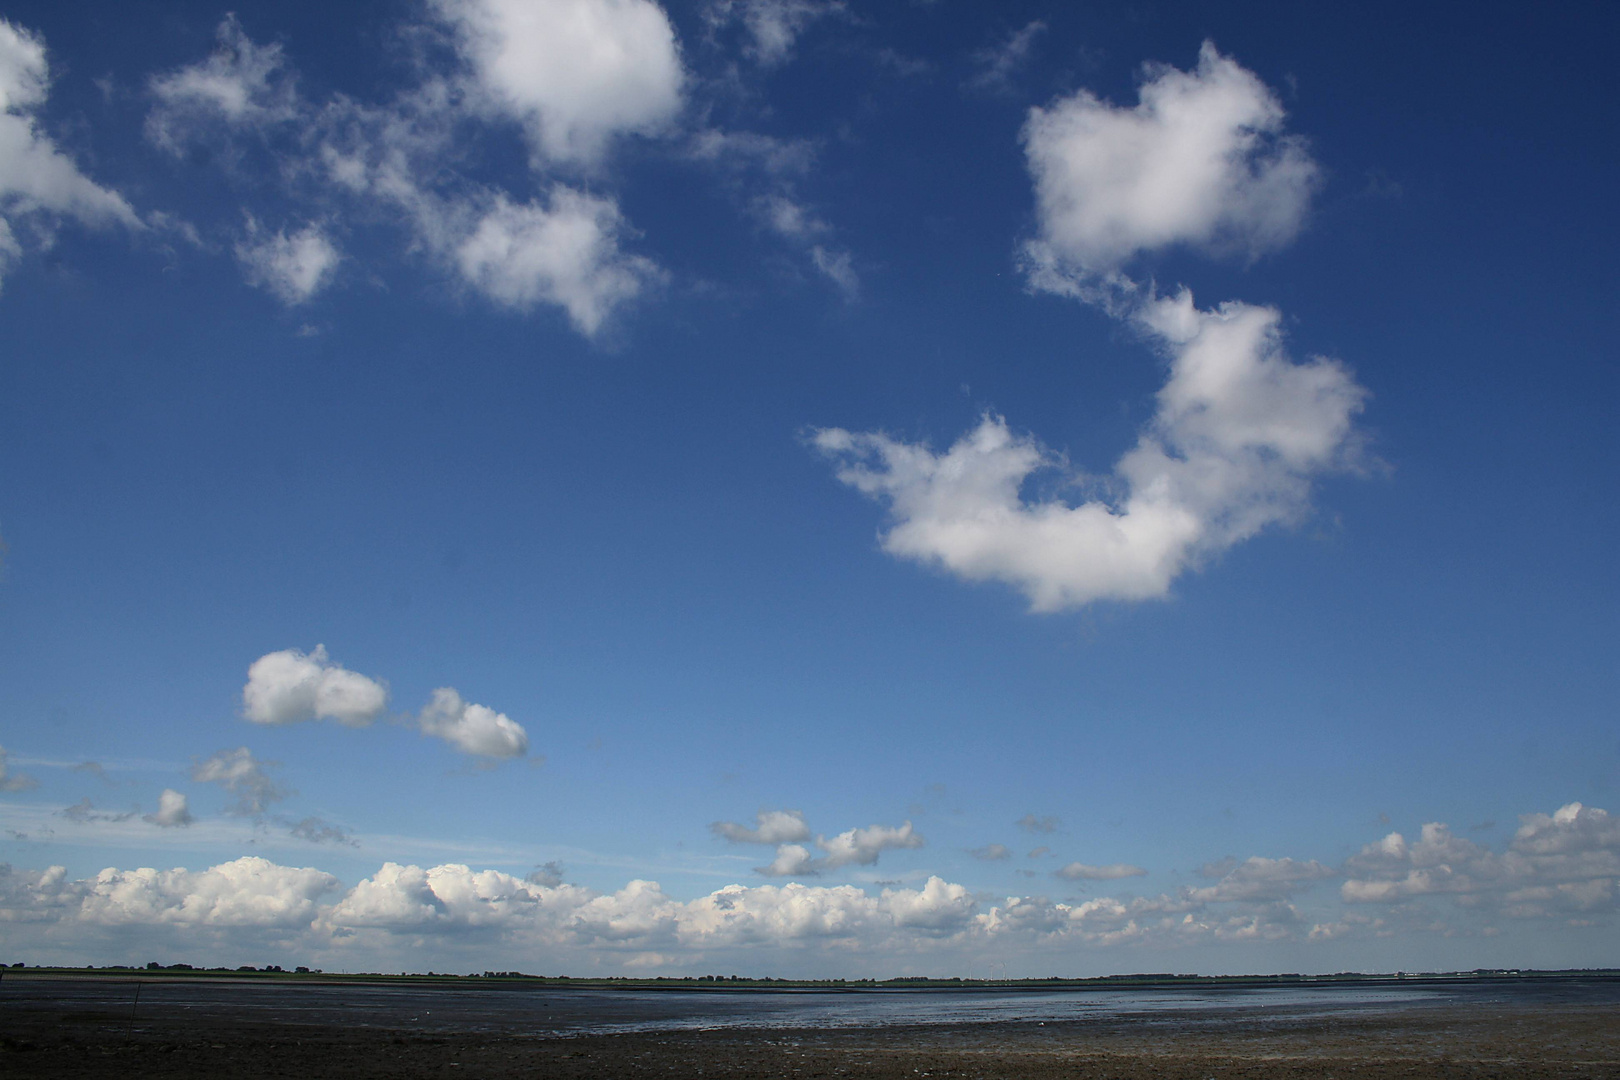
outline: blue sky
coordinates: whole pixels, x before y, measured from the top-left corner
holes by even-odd
[[[836,4],[805,0],[438,0],[360,5],[24,4],[0,8],[0,538],[0,861],[6,955],[29,962],[309,963],[329,968],[843,975],[1389,969],[1617,964],[1616,676],[1614,242],[1613,12],[1490,8],[1463,25],[1440,9],[1326,12],[1281,5]]]

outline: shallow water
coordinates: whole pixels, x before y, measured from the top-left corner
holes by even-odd
[[[1131,1018],[1196,1026],[1227,1023],[1241,1015],[1281,1019],[1327,1014],[1396,1012],[1423,1007],[1462,1007],[1486,1003],[1536,1005],[1620,1003],[1620,981],[1569,979],[1497,980],[1369,986],[1350,984],[1250,988],[1226,987],[1116,988],[1048,990],[1001,989],[721,990],[609,990],[552,986],[320,985],[221,980],[145,980],[125,979],[8,978],[0,986],[0,1011],[44,1009],[101,1014],[136,1025],[156,1019],[311,1024],[442,1032],[565,1035],[712,1030],[803,1029],[836,1030],[943,1026],[1068,1024]]]

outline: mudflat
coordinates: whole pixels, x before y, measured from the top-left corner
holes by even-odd
[[[527,1033],[481,1029],[475,1024],[348,1023],[332,1015],[238,1015],[228,1008],[178,1008],[148,1001],[143,1010],[80,992],[57,998],[37,987],[27,998],[0,999],[0,1076],[55,1077],[677,1077],[708,1078],[823,1077],[1137,1078],[1301,1077],[1370,1080],[1399,1077],[1486,1078],[1620,1077],[1620,1004],[1561,999],[1530,1004],[1466,998],[1382,1009],[1277,1009],[1166,1010],[1071,1020],[816,1027],[733,1027],[599,1032],[568,1030]]]

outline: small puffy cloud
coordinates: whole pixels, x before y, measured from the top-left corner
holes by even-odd
[[[240,747],[234,750],[221,750],[206,760],[194,765],[191,774],[192,781],[218,784],[238,799],[232,812],[245,816],[255,816],[263,813],[271,804],[284,798],[288,793],[273,781],[266,771],[266,767],[275,763],[256,760],[248,748]]]
[[[1011,857],[1012,853],[1011,849],[1001,843],[992,843],[983,847],[968,850],[968,854],[977,859],[989,861],[1005,860]]]
[[[477,86],[493,108],[522,121],[538,154],[558,162],[593,162],[601,156],[612,136],[656,132],[666,127],[680,110],[685,75],[673,29],[664,10],[649,0],[433,0],[433,9],[454,29],[460,51],[472,68]]]
[[[829,246],[815,239],[833,231],[829,226],[792,195],[790,185],[777,181],[778,190],[755,199],[752,205],[753,214],[773,232],[801,247],[809,257],[811,265],[834,285],[845,300],[852,303],[860,297],[860,278],[849,251]]]
[[[800,203],[788,195],[778,192],[759,198],[755,203],[755,213],[773,231],[786,238],[803,239],[826,232],[829,227]]]
[[[429,704],[419,713],[418,724],[422,733],[443,739],[464,753],[491,758],[502,759],[523,756],[528,750],[528,737],[523,727],[505,715],[485,706],[464,701],[456,690],[449,688],[435,689]]]
[[[1019,828],[1028,833],[1035,834],[1048,834],[1057,830],[1061,825],[1061,819],[1054,816],[1047,815],[1038,817],[1032,813],[1028,813],[1013,823]]]
[[[1079,862],[1073,862],[1053,872],[1056,877],[1072,881],[1086,880],[1101,881],[1108,881],[1146,875],[1148,871],[1140,867],[1121,863],[1102,865],[1090,865]]]
[[[250,665],[248,681],[243,690],[243,715],[252,722],[263,724],[289,724],[315,719],[330,719],[349,726],[366,726],[385,713],[388,695],[385,684],[346,669],[330,660],[323,645],[319,645],[308,655],[294,648],[270,653]]]
[[[972,59],[976,70],[968,85],[976,89],[994,93],[1004,93],[1010,90],[1013,79],[1028,62],[1032,54],[1036,40],[1048,29],[1043,21],[1035,20],[1008,35],[1003,41],[994,46],[974,52]]]
[[[165,789],[160,793],[158,809],[155,813],[143,816],[145,821],[166,828],[179,827],[191,825],[194,819],[189,810],[187,796],[173,789]]]
[[[596,334],[610,314],[663,275],[651,260],[621,252],[620,241],[627,228],[616,202],[559,185],[553,188],[545,205],[535,201],[518,204],[499,194],[471,231],[455,248],[455,263],[463,279],[502,306],[525,311],[542,302],[563,307],[576,329],[588,336]]]
[[[779,844],[773,861],[766,866],[756,868],[756,872],[764,876],[777,877],[812,875],[819,873],[820,865],[807,848],[800,844]]]
[[[43,40],[38,35],[0,18],[0,278],[23,253],[23,239],[31,237],[39,246],[49,246],[60,221],[65,217],[93,227],[119,224],[131,228],[143,227],[123,196],[88,179],[39,127],[37,113],[48,97],[49,71]]]
[[[358,847],[359,845],[345,830],[318,817],[309,816],[292,825],[289,830],[290,835],[314,844],[332,844]]]
[[[235,246],[234,251],[248,283],[268,290],[286,305],[293,306],[306,302],[327,284],[341,258],[340,253],[318,226],[311,224],[289,236],[285,231],[262,235],[256,222],[249,218],[249,236]]]
[[[1283,353],[1277,310],[1233,302],[1208,312],[1195,308],[1189,292],[1142,305],[1134,323],[1171,356],[1170,377],[1157,395],[1157,410],[1134,447],[1114,466],[1116,494],[1073,504],[1060,499],[1026,500],[1021,489],[1037,471],[1054,471],[1071,486],[1088,482],[1032,437],[1013,433],[1002,418],[990,416],[943,453],[881,434],[819,429],[812,444],[836,463],[838,479],[888,506],[893,524],[880,535],[885,552],[945,569],[970,581],[1000,580],[1021,589],[1037,613],[1076,608],[1100,600],[1132,601],[1164,597],[1177,575],[1273,524],[1295,521],[1307,511],[1314,477],[1355,466],[1360,448],[1352,424],[1367,395],[1343,365],[1322,357],[1295,363]]]
[[[712,30],[739,21],[750,36],[745,52],[762,66],[773,66],[788,60],[797,39],[812,22],[843,9],[844,4],[835,0],[711,0],[704,13]]]
[[[235,15],[227,15],[218,28],[216,51],[206,60],[151,79],[148,87],[157,104],[147,118],[146,135],[155,145],[178,155],[186,145],[221,125],[230,128],[262,127],[293,121],[301,113],[294,77],[286,70],[281,46],[275,43],[260,46],[247,37]]]
[[[1300,139],[1282,134],[1285,111],[1260,79],[1204,42],[1195,71],[1151,67],[1136,107],[1116,107],[1083,90],[1031,112],[1022,136],[1036,187],[1038,236],[1026,251],[1033,285],[1064,291],[1062,277],[1108,275],[1137,253],[1179,244],[1257,254],[1281,246],[1298,233],[1320,172]]]
[[[734,843],[782,844],[808,840],[812,834],[800,810],[766,810],[756,813],[755,824],[752,828],[733,822],[714,822],[710,829],[716,834]]]
[[[469,139],[515,118],[529,131],[540,171],[559,161],[593,162],[614,134],[655,129],[671,117],[679,104],[680,64],[663,10],[646,0],[437,0],[432,7],[450,28],[470,71],[466,77],[429,74],[381,105],[338,95],[323,103],[304,99],[278,45],[255,45],[230,17],[220,26],[220,49],[207,61],[153,79],[149,137],[176,151],[189,141],[208,141],[228,163],[251,151],[262,156],[239,176],[278,176],[287,193],[320,208],[304,215],[341,224],[345,207],[374,220],[380,213],[408,232],[411,246],[499,305],[525,312],[541,304],[560,306],[581,333],[594,336],[612,312],[665,276],[652,261],[621,250],[631,231],[611,194],[588,194],[560,184],[525,202],[463,173]],[[250,282],[271,291],[289,306],[304,302],[328,285],[341,258],[330,228],[310,224],[293,231],[261,232],[250,219],[248,234],[235,250]]]
[[[818,839],[816,844],[827,853],[821,863],[828,869],[849,865],[873,865],[883,851],[894,849],[913,849],[922,847],[925,842],[923,837],[915,832],[910,821],[906,821],[899,827],[890,827],[876,824],[863,828],[852,829],[828,839]]]
[[[11,771],[8,764],[8,752],[0,745],[0,791],[12,792],[29,790],[37,786],[37,781],[32,777],[26,774]]]
[[[846,301],[853,302],[858,299],[860,288],[859,276],[853,265],[853,259],[849,252],[830,248],[817,244],[809,248],[813,266],[832,282]]]
[[[739,842],[773,842],[778,844],[775,857],[769,865],[756,868],[756,872],[769,877],[811,876],[850,865],[867,866],[875,864],[883,851],[924,847],[924,840],[908,820],[898,827],[879,825],[851,829],[832,837],[818,836],[813,843],[822,853],[817,855],[797,840],[808,839],[808,828],[798,811],[784,812],[763,812],[756,817],[757,825],[753,830],[730,822],[716,823],[712,828],[720,835]]]

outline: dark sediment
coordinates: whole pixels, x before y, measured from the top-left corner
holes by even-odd
[[[65,1077],[683,1077],[1056,1078],[1237,1078],[1301,1077],[1370,1080],[1389,1078],[1620,1078],[1620,1007],[1611,1002],[1519,1004],[1468,1001],[1385,1010],[1312,1011],[1292,1015],[1246,1008],[1209,1012],[1161,1012],[1069,1021],[798,1029],[738,1028],[609,1034],[524,1034],[344,1024],[340,1018],[243,1018],[224,1011],[87,1007],[81,998],[55,1005],[47,995],[0,1004],[0,1077]]]

